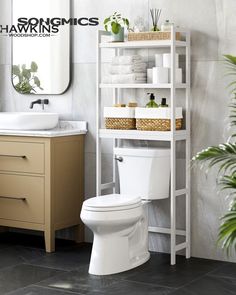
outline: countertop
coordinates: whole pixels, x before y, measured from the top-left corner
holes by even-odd
[[[76,135],[85,135],[87,132],[87,122],[83,121],[59,121],[59,122],[58,126],[54,129],[48,130],[1,130],[0,128],[0,136],[19,136],[38,137],[58,137]]]

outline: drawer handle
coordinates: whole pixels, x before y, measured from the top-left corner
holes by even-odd
[[[12,197],[0,196],[0,200],[1,199],[16,200],[25,202],[26,200],[26,198],[22,197],[24,198],[18,197],[20,198],[16,197]]]
[[[8,155],[0,154],[0,157],[4,157],[17,158],[25,159],[28,157],[24,156],[10,155]]]

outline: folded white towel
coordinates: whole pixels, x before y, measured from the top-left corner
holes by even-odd
[[[141,73],[145,73],[147,69],[147,64],[145,63],[139,63],[141,62],[131,65],[112,65],[110,68],[110,74],[124,74]]]
[[[138,83],[142,84],[143,83],[147,83],[147,77],[146,73],[137,73],[135,74],[117,75],[112,75],[104,77],[103,82],[105,84],[129,84]]]
[[[114,65],[131,65],[138,62],[142,62],[143,59],[142,58],[140,55],[134,55],[130,56],[126,55],[128,56],[117,56],[113,58],[112,63]]]

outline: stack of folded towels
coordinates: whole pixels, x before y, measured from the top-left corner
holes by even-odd
[[[122,84],[147,83],[147,65],[143,60],[141,56],[137,55],[133,55],[131,56],[120,56],[114,57],[112,61],[112,65],[110,67],[110,75],[105,77],[103,80],[103,83],[112,84]]]

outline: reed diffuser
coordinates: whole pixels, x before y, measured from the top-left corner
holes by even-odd
[[[153,25],[152,30],[152,31],[157,32],[155,31],[160,31],[160,29],[158,27],[159,20],[161,15],[162,10],[160,9],[150,9],[151,16]]]

